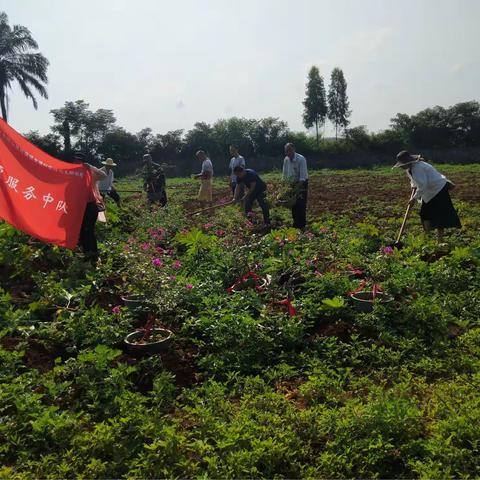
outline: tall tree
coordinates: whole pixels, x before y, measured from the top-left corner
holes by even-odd
[[[54,124],[51,128],[52,131],[59,134],[63,137],[64,145],[64,150],[67,155],[72,151],[72,137],[78,136],[88,115],[89,109],[88,111],[89,104],[82,100],[78,100],[74,102],[69,101],[65,103],[64,107],[50,111],[54,118]]]
[[[306,87],[306,96],[303,102],[304,108],[303,121],[306,128],[316,127],[316,133],[317,145],[318,147],[319,135],[319,125],[323,125],[328,112],[324,83],[323,79],[320,75],[318,67],[312,66],[308,75],[308,81]]]
[[[328,117],[335,127],[335,137],[338,138],[338,131],[339,127],[345,129],[350,123],[349,119],[351,112],[349,109],[349,103],[347,93],[347,84],[344,77],[343,71],[339,68],[334,68],[331,74],[331,78],[328,95]]]
[[[0,106],[3,119],[7,122],[8,116],[9,97],[8,92],[11,88],[13,82],[17,82],[25,96],[32,100],[34,108],[38,108],[37,101],[32,90],[36,90],[43,98],[48,98],[47,92],[45,86],[48,80],[46,73],[49,62],[41,53],[31,51],[38,49],[38,45],[27,28],[19,25],[10,26],[8,22],[8,17],[5,12],[0,12]]]

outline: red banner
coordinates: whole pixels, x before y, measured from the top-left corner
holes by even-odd
[[[0,118],[0,217],[18,229],[43,241],[73,249],[77,243],[84,212],[91,190],[92,179],[90,169],[82,164],[72,164],[61,161],[47,154],[29,142]]]

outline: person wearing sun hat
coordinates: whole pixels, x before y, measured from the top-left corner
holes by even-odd
[[[438,241],[443,241],[444,228],[461,228],[461,224],[457,213],[452,203],[449,191],[454,188],[454,184],[421,157],[421,155],[413,155],[406,151],[401,151],[397,156],[397,162],[393,167],[405,170],[410,180],[412,188],[415,189],[410,201],[411,204],[417,201],[421,203],[420,216],[425,232],[428,233],[433,229],[437,229]]]
[[[112,158],[107,158],[105,161],[101,162],[104,166],[99,169],[106,174],[105,179],[98,181],[97,185],[100,192],[104,199],[107,195],[113,199],[118,206],[120,206],[120,197],[117,192],[113,185],[114,179],[114,174],[113,167],[117,166],[117,165]]]

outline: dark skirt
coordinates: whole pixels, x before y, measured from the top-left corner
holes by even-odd
[[[430,224],[431,228],[461,228],[461,224],[457,213],[452,203],[449,192],[449,186],[448,182],[439,193],[426,204],[423,200],[420,211],[420,216],[422,223],[427,220]]]

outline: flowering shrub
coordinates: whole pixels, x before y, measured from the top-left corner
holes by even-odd
[[[422,236],[418,219],[412,218],[402,251],[386,247],[398,228],[404,206],[388,198],[387,207],[371,197],[359,197],[348,212],[326,211],[312,221],[306,234],[286,226],[290,220],[287,209],[272,210],[275,228],[264,236],[254,230],[255,215],[245,229],[243,213],[232,205],[201,217],[187,216],[183,208],[189,185],[176,179],[167,208],[144,210],[142,199],[126,198],[115,222],[97,226],[103,262],[96,268],[84,264],[77,253],[32,242],[3,222],[0,226],[0,478],[194,478],[402,478],[477,477],[480,466],[477,445],[479,417],[480,333],[478,315],[480,308],[480,208],[473,202],[462,207],[468,214],[469,229],[452,233],[445,248]],[[175,332],[168,350],[148,357],[129,354],[122,341],[128,333],[141,329],[145,339],[157,325]],[[390,303],[375,302],[372,312],[357,312],[348,293],[380,289],[394,298]],[[343,184],[346,194],[357,191],[356,172],[328,174],[332,185]],[[398,184],[394,173],[384,170],[382,188]],[[127,299],[137,299],[140,306],[129,306]],[[136,179],[124,183],[137,189]]]

